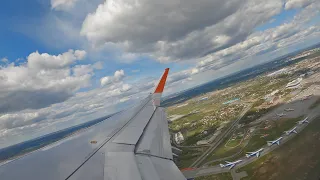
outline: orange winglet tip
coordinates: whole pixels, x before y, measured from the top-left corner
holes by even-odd
[[[161,78],[158,84],[156,89],[155,89],[154,93],[162,93],[164,89],[166,82],[167,77],[169,72],[169,68],[166,68],[164,73]]]

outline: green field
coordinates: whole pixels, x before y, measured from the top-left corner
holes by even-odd
[[[244,167],[239,169],[238,171],[246,171],[249,176],[242,179],[251,180],[266,180],[279,179],[283,180],[302,179],[318,179],[320,175],[320,152],[319,154],[320,146],[320,130],[320,116],[311,123],[301,132],[288,142],[284,144],[279,148],[275,150],[267,155],[262,157],[256,161]]]
[[[234,154],[238,154],[237,155],[230,158],[224,160],[211,163],[210,166],[213,166],[222,163],[226,160],[231,161],[235,160],[245,155],[245,152],[249,152],[254,151],[258,149],[267,144],[267,141],[273,140],[277,138],[282,135],[283,135],[284,131],[288,130],[295,126],[297,121],[298,121],[304,118],[302,117],[298,117],[300,118],[285,118],[275,121],[269,122],[274,125],[273,126],[266,130],[262,129],[256,131],[257,134],[252,136],[249,141],[248,143],[243,142],[242,145],[239,146],[235,148],[224,147],[226,142],[221,143],[217,149],[215,150],[211,156],[210,155],[206,161],[206,162],[211,161],[215,159],[218,159],[231,156]],[[270,135],[265,138],[261,138],[261,134],[268,134]]]
[[[203,176],[195,178],[195,180],[232,180],[232,177],[230,173],[220,173],[222,174],[213,175]]]
[[[239,129],[232,134],[226,137],[225,138],[220,144],[206,159],[203,163],[203,164],[210,161],[226,157],[230,156],[239,152],[244,146],[245,141],[243,141],[239,146],[239,142],[243,139],[241,137],[241,139],[237,137],[234,141],[229,141],[230,137],[238,132],[244,132],[244,129]],[[221,163],[219,162],[214,162],[209,165],[215,165]],[[235,147],[236,143],[238,146]],[[225,145],[229,144],[228,145],[228,146]]]
[[[190,167],[190,165],[206,150],[205,146],[204,148],[181,148],[182,152],[179,156],[179,158],[176,164],[181,169],[185,168]]]

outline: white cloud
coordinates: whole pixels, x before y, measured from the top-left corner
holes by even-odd
[[[230,46],[212,53],[199,59],[196,68],[200,71],[212,70],[216,70],[233,63],[237,61],[242,61],[250,57],[254,57],[260,55],[273,52],[279,51],[283,48],[287,47],[300,42],[304,39],[315,37],[319,31],[319,26],[316,25],[309,27],[305,25],[317,14],[320,3],[313,3],[300,11],[297,15],[295,15],[292,21],[284,23],[276,27],[267,29],[263,31],[254,32],[243,41],[232,46]]]
[[[78,50],[74,51],[73,50],[69,50],[69,51],[62,54],[60,54],[56,56],[47,54],[48,53],[39,54],[39,52],[35,52],[30,54],[27,59],[28,59],[28,67],[34,69],[40,70],[45,69],[57,69],[64,68],[69,66],[73,63],[78,60],[82,60],[85,56],[86,52],[82,50]]]
[[[52,9],[59,10],[69,10],[74,7],[75,3],[79,0],[51,0],[51,5]]]
[[[138,69],[135,69],[130,72],[134,73],[138,73],[142,70]]]
[[[8,63],[9,61],[7,57],[4,57],[3,59],[2,57],[0,61],[4,63]]]
[[[0,114],[6,112],[17,111],[25,109],[36,109],[45,107],[55,103],[64,101],[73,95],[72,94],[82,87],[85,87],[89,85],[92,72],[92,67],[84,65],[72,67],[71,65],[84,57],[85,51],[78,51],[68,50],[70,51],[57,55],[50,55],[46,53],[41,54],[38,52],[31,53],[27,58],[27,63],[16,66],[12,63],[0,69],[0,87],[1,91],[0,102]]]
[[[113,79],[109,76],[107,76],[102,78],[101,77],[100,83],[101,81],[101,86],[104,86],[110,84],[112,80],[110,79]]]
[[[103,4],[99,5],[95,12],[88,15],[83,23],[81,34],[87,38],[93,45],[106,44],[116,44],[121,47],[128,53],[149,55],[163,62],[197,58],[202,56],[207,53],[214,52],[225,46],[229,46],[240,42],[248,36],[255,27],[265,22],[269,21],[271,17],[281,12],[283,4],[281,0],[272,0],[268,1],[260,0],[233,0],[229,1],[211,0],[202,1],[195,6],[193,0],[188,0],[182,3],[177,0],[167,0],[159,2],[155,1],[138,0],[134,1],[130,0],[108,0]]]
[[[287,10],[297,8],[301,8],[306,6],[310,4],[316,0],[287,0],[285,4],[285,9]]]
[[[77,77],[93,73],[93,67],[90,65],[78,65],[76,66],[72,69],[75,77],[76,75]]]
[[[117,83],[121,81],[122,81],[122,80],[125,76],[124,70],[120,69],[122,70],[117,70],[114,74],[114,76],[107,76],[100,79],[101,86],[103,86],[113,83]]]
[[[191,71],[191,74],[195,74],[199,73],[199,69],[195,68],[194,67]]]
[[[101,70],[102,68],[103,70],[103,63],[100,61],[97,62],[93,64],[93,68]]]

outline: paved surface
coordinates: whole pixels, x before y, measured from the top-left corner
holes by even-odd
[[[231,126],[229,126],[227,130],[223,131],[216,139],[204,153],[192,164],[191,163],[191,167],[199,167],[201,164],[207,157],[210,154],[216,149],[227,135],[229,135],[230,131],[231,133],[232,131],[236,125],[238,125],[239,120],[247,113],[247,111],[251,109],[252,105],[253,104],[249,104],[243,111],[238,118],[233,122]]]
[[[183,173],[187,178],[191,178],[208,175],[215,174],[217,174],[231,171],[227,168],[222,168],[218,165],[216,166],[199,168],[188,171],[184,171]],[[280,141],[280,146],[276,145],[270,146],[272,147],[265,145],[267,146],[261,147],[265,149],[262,151],[260,157],[265,155],[279,147],[283,144],[291,139],[296,135],[294,134],[290,134],[289,136],[285,135],[281,136],[284,138]],[[236,166],[235,169],[242,167],[258,159],[259,158],[254,157],[248,158],[244,157],[240,159],[244,160]],[[319,115],[320,111],[320,107],[318,105],[318,107],[314,109],[308,113],[309,120],[310,122]],[[310,124],[303,124],[296,127],[298,128],[296,129],[298,133]],[[303,101],[300,102],[300,106],[301,106],[305,105]]]
[[[233,180],[242,180],[240,179],[249,175],[244,171],[240,172],[241,173],[236,173],[234,168],[232,171],[231,169],[231,173]]]

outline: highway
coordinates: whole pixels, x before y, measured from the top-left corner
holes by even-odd
[[[205,152],[196,160],[191,165],[191,167],[199,167],[202,163],[207,157],[210,154],[217,148],[224,139],[225,137],[229,135],[230,131],[231,133],[232,131],[236,125],[238,125],[239,120],[247,113],[247,111],[251,109],[252,105],[253,104],[249,104],[243,111],[237,119],[229,126],[227,130],[223,131],[215,140]]]
[[[230,171],[229,168],[222,168],[218,165],[215,165],[217,166],[199,168],[187,171],[183,171],[183,173],[187,179],[202,176],[208,175],[217,174]],[[264,151],[261,152],[260,157],[264,156],[265,155],[279,147],[297,135],[293,133],[289,135],[282,135],[283,139],[280,141],[280,145],[264,146]],[[302,124],[303,125],[298,125],[296,129],[298,133],[300,132],[312,122],[319,114],[319,108],[315,108],[315,109],[311,111],[308,116],[310,118],[308,119],[310,123]],[[239,168],[251,163],[252,162],[258,159],[259,158],[254,157],[248,158],[244,157],[239,159],[243,160],[241,163],[237,164],[235,168]]]

